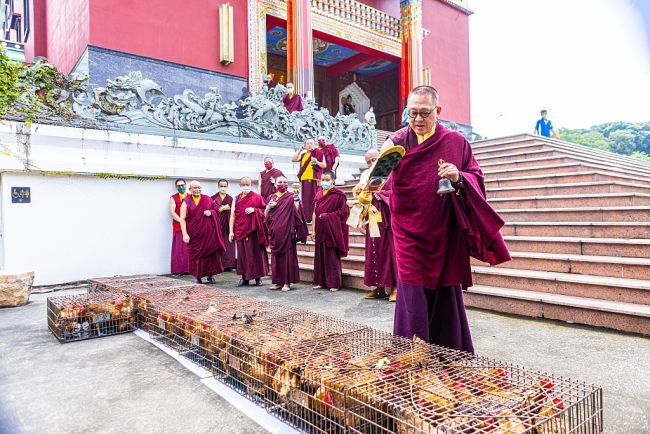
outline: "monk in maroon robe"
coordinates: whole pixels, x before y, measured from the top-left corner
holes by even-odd
[[[349,215],[349,209],[345,193],[334,186],[334,174],[330,171],[324,171],[321,177],[321,183],[323,190],[318,192],[315,200],[316,204],[313,219],[313,227],[312,238],[316,244],[314,262],[314,289],[320,289],[327,286],[332,291],[338,291],[342,284],[342,275],[341,258],[347,256],[349,249],[349,229],[347,222]]]
[[[201,194],[201,184],[197,181],[192,181],[190,185],[191,195],[185,198],[181,206],[181,226],[184,242],[188,244],[189,271],[195,278],[197,283],[202,283],[202,277],[207,276],[207,281],[212,284],[216,283],[213,276],[223,271],[221,255],[225,249],[219,225],[218,212],[215,202],[209,196]]]
[[[273,286],[268,289],[274,290],[281,289],[289,292],[291,283],[300,283],[300,272],[296,245],[299,241],[305,243],[309,233],[299,197],[299,190],[294,190],[293,194],[288,192],[288,182],[286,177],[280,175],[277,179],[278,192],[269,196],[267,200],[268,204],[265,213],[265,221],[268,227],[269,245],[271,252],[271,273]]]
[[[269,74],[267,74],[266,78],[263,83],[267,85],[267,89],[269,90],[275,88],[277,85],[277,83],[273,81],[272,76]]]
[[[320,179],[322,171],[326,165],[323,154],[315,145],[314,140],[310,138],[297,150],[292,158],[292,162],[296,162],[300,163],[300,168],[298,173],[298,177],[301,182],[302,203],[304,208],[305,217],[311,220],[314,209],[314,200],[317,193],[320,189]]]
[[[267,229],[264,223],[264,211],[267,204],[265,199],[251,190],[252,182],[249,177],[243,177],[240,181],[240,186],[242,193],[235,198],[229,226],[230,227],[229,240],[237,240],[237,273],[242,276],[237,287],[248,285],[250,279],[255,279],[257,286],[262,286],[262,278],[268,274],[268,258],[266,249],[267,243]]]
[[[318,139],[318,147],[324,155],[326,165],[324,170],[329,170],[333,172],[336,179],[336,171],[338,167],[340,159],[339,153],[336,147],[332,144],[327,144],[325,136],[319,136]]]
[[[265,157],[264,162],[265,170],[261,171],[258,180],[258,193],[264,198],[268,198],[269,196],[277,191],[276,184],[276,179],[284,174],[279,170],[274,167],[274,160],[270,157]]]
[[[296,94],[294,88],[293,83],[289,82],[286,86],[288,93],[282,96],[282,100],[284,108],[286,108],[289,113],[296,111],[303,111],[302,97],[298,94]]]
[[[389,297],[389,301],[396,302],[397,292],[397,267],[393,242],[393,236],[391,224],[390,201],[390,186],[388,185],[381,191],[373,194],[371,206],[380,213],[377,225],[380,237],[371,237],[371,231],[367,229],[369,218],[368,213],[360,222],[359,228],[365,235],[364,285],[376,288],[367,293],[365,298],[372,299]],[[369,150],[365,157],[369,169],[362,174],[360,183],[357,188],[363,183],[367,181],[373,166],[379,155],[378,150]]]
[[[229,224],[233,200],[232,196],[227,194],[228,186],[228,181],[224,179],[218,180],[219,193],[211,196],[218,208],[221,233],[225,246],[225,250],[222,256],[222,263],[225,270],[235,269],[236,265],[236,243],[229,240]]]
[[[189,269],[189,263],[187,251],[187,245],[183,241],[183,236],[180,224],[181,219],[180,214],[180,210],[183,199],[189,195],[186,192],[186,181],[183,179],[178,179],[176,182],[177,193],[171,196],[169,202],[169,213],[172,218],[172,225],[173,233],[171,253],[171,274],[175,276],[188,273]]]
[[[461,290],[473,285],[469,255],[494,265],[512,259],[499,232],[504,222],[486,201],[483,173],[472,153],[471,146],[461,134],[445,128],[436,120],[441,111],[436,90],[429,86],[419,86],[412,91],[407,102],[409,125],[389,136],[384,146],[401,145],[407,152],[390,176],[391,188],[390,202],[394,240],[399,276],[394,328],[394,334],[410,338],[415,335],[427,342],[473,353],[473,345]],[[449,179],[455,192],[437,195],[438,182],[442,177]],[[440,168],[437,172],[430,170],[437,162]]]

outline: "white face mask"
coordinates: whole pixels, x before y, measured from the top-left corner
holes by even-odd
[[[227,191],[227,187],[223,188],[224,187],[220,188],[219,189],[220,193],[225,194]]]
[[[241,189],[242,193],[247,194],[251,192],[251,187],[241,187]]]

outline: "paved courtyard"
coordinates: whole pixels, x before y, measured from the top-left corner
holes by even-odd
[[[267,431],[198,381],[197,377],[159,349],[133,334],[121,335],[62,345],[47,331],[45,302],[48,296],[84,292],[78,289],[46,294],[34,294],[26,307],[0,310],[0,433],[262,433]],[[603,386],[604,394],[605,427],[607,433],[650,433],[650,338],[583,326],[526,318],[472,309],[468,313],[477,354]],[[385,300],[364,300],[362,291],[342,290],[336,293],[313,289],[305,283],[298,285],[291,292],[269,291],[270,279],[264,279],[265,286],[234,288],[238,278],[233,272],[218,276],[218,286],[246,295],[298,307],[390,331],[395,305]]]

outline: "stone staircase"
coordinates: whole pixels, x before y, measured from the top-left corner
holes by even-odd
[[[516,314],[554,319],[650,335],[650,163],[644,161],[574,144],[527,134],[473,142],[474,152],[485,174],[488,200],[506,222],[501,232],[514,260],[498,266],[490,266],[472,258],[474,285],[465,294],[465,302],[469,306]],[[351,232],[349,257],[343,259],[344,287],[367,289],[363,284],[364,251],[365,241],[361,233]],[[312,243],[298,247],[303,280],[312,280],[314,247]],[[343,188],[350,195],[356,180],[349,180]]]

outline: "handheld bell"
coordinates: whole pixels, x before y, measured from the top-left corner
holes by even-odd
[[[455,188],[452,185],[450,180],[446,178],[441,178],[439,181],[439,187],[437,193],[437,194],[442,194],[455,192]],[[444,164],[444,160],[440,159],[438,163],[439,167],[443,165]]]

